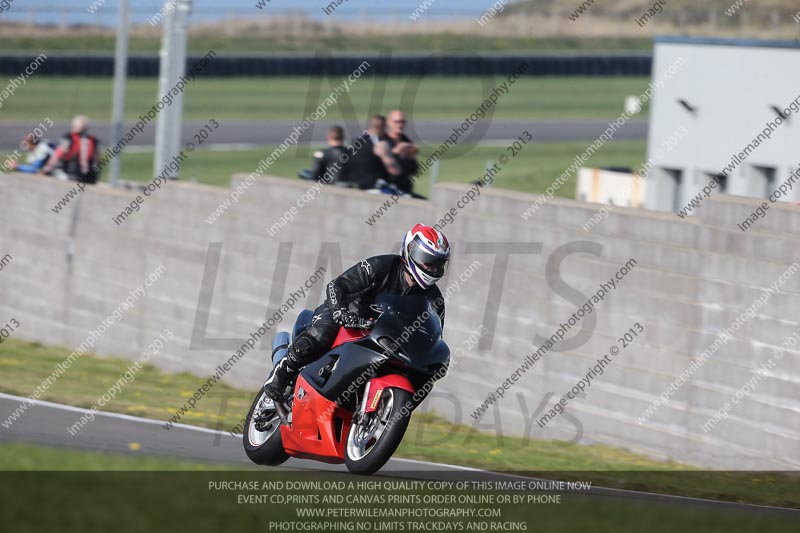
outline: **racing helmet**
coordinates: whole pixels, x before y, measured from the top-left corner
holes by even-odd
[[[438,282],[446,273],[450,257],[450,248],[447,238],[438,230],[432,227],[421,224],[417,224],[405,234],[401,247],[401,254],[405,268],[420,287],[426,289]]]

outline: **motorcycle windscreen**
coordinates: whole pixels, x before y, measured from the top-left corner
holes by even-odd
[[[427,297],[419,295],[407,295],[379,294],[373,307],[380,315],[370,335],[377,341],[387,337],[391,342],[392,347],[409,358],[412,366],[420,368],[439,363],[446,363],[449,359],[449,350],[442,340],[442,326],[438,315]]]

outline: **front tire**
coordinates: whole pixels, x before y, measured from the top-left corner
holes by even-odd
[[[251,406],[245,421],[243,433],[243,445],[248,458],[256,464],[270,466],[278,466],[290,458],[282,444],[280,428],[281,420],[274,408],[265,410],[264,414],[254,421],[254,413],[261,410],[262,403],[270,400],[266,397],[263,386]],[[256,425],[264,430],[257,429]]]
[[[359,423],[351,425],[345,448],[345,463],[349,471],[355,474],[370,475],[379,470],[390,458],[396,450],[403,438],[411,417],[412,395],[407,391],[397,388],[387,388],[382,392],[377,409],[373,413],[367,414],[359,413]]]

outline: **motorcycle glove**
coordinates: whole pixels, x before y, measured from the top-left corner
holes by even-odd
[[[332,317],[334,321],[345,328],[360,329],[368,329],[373,327],[375,323],[375,320],[370,318],[363,318],[356,314],[346,309],[338,309],[333,312]]]

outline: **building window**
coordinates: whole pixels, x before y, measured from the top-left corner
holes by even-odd
[[[676,212],[680,210],[683,204],[682,197],[684,185],[683,184],[683,172],[681,169],[667,168],[662,168],[664,174],[667,178],[665,185],[667,189],[668,198],[671,196],[672,211]]]
[[[776,189],[776,168],[756,165],[751,165],[748,174],[747,178],[750,183],[750,188],[752,195],[761,198],[766,198]]]
[[[700,185],[705,186],[712,181],[716,181],[717,183],[715,190],[719,193],[723,194],[728,191],[728,178],[726,174],[718,172],[706,172],[702,174],[704,175],[705,182]]]

